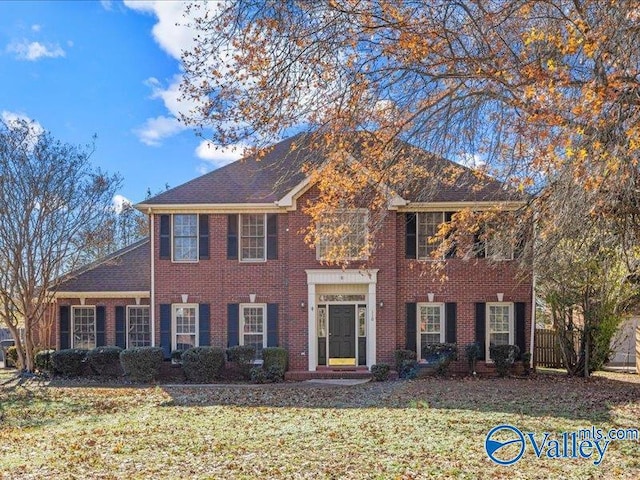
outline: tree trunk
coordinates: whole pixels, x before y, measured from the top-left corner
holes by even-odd
[[[11,333],[14,339],[18,357],[18,365],[15,366],[17,367],[23,368],[26,363],[24,353],[24,346],[19,334],[19,330],[17,326],[7,321],[5,322]],[[6,358],[5,361],[6,364]]]

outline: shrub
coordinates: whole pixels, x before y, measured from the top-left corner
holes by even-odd
[[[286,349],[281,347],[270,347],[262,349],[262,359],[264,362],[263,366],[265,370],[269,370],[272,366],[279,367],[283,372],[287,372],[288,353]]]
[[[282,369],[281,365],[277,365],[273,364],[268,367],[263,366],[256,366],[250,369],[250,378],[253,383],[263,384],[264,383],[275,383],[279,382],[283,380],[285,371]]]
[[[159,347],[137,347],[120,351],[120,362],[125,375],[135,381],[144,382],[149,382],[153,380],[157,377],[164,358],[163,350]]]
[[[172,363],[177,364],[182,363],[182,356],[183,350],[172,350],[170,354],[170,356]]]
[[[37,370],[43,372],[51,373],[54,371],[52,362],[51,357],[55,350],[41,350],[37,351],[34,357],[34,365]]]
[[[257,366],[250,369],[250,377],[252,382],[258,384],[262,384],[270,382],[267,372],[262,366]]]
[[[56,351],[51,354],[51,365],[52,363],[54,373],[69,377],[73,377],[82,375],[87,355],[87,350],[81,349],[65,349]]]
[[[242,346],[238,345],[227,349],[227,355],[230,362],[234,362],[237,366],[239,371],[243,378],[250,378],[250,372],[253,366],[253,361],[255,358],[256,351],[253,345]]]
[[[207,383],[219,378],[224,364],[225,351],[221,348],[202,346],[188,349],[182,353],[182,364],[185,375],[188,380],[200,383]]]
[[[451,362],[457,359],[457,345],[454,343],[434,343],[424,345],[422,349],[423,357],[429,361],[435,363],[437,366],[437,372],[440,376],[445,374]]]
[[[17,347],[15,346],[11,346],[6,349],[5,354],[5,361],[7,367],[12,366],[18,368],[22,367],[18,364],[19,362]]]
[[[381,382],[382,381],[387,381],[389,378],[390,366],[385,363],[380,363],[371,366],[371,373],[375,381]]]
[[[394,352],[395,366],[400,378],[411,379],[416,377],[417,373],[416,351],[400,349]]]
[[[465,352],[468,363],[469,369],[469,374],[475,375],[476,371],[476,365],[477,361],[481,354],[481,348],[480,343],[476,342],[465,345]]]
[[[490,358],[494,361],[498,375],[502,377],[506,376],[509,372],[520,352],[519,346],[513,345],[498,345],[496,346],[490,346]]]
[[[100,375],[111,376],[122,375],[122,368],[120,362],[120,355],[122,348],[115,346],[101,346],[89,351],[87,355],[87,361],[93,373]]]

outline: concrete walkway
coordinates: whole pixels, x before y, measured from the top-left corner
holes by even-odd
[[[364,379],[314,379],[306,380],[305,383],[332,385],[350,386],[362,384],[369,382],[371,380],[368,378]]]

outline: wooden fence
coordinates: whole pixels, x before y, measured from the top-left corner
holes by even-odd
[[[556,332],[551,329],[536,329],[535,334],[535,348],[534,357],[535,365],[544,367],[555,368],[564,368],[564,364]],[[577,350],[581,339],[579,331],[573,331],[574,348]]]

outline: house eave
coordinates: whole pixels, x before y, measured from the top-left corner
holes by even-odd
[[[526,201],[448,201],[444,202],[408,202],[404,205],[396,207],[399,212],[407,212],[450,211],[456,211],[466,209],[477,211],[485,211],[497,208],[504,210],[516,210],[526,205]]]
[[[277,202],[270,203],[237,203],[215,204],[147,204],[143,203],[135,205],[135,208],[146,214],[199,213],[213,213],[224,214],[241,213],[245,212],[249,213],[277,213],[284,210],[278,206]]]
[[[150,290],[142,290],[140,291],[59,291],[55,293],[53,297],[56,299],[74,299],[78,298],[93,299],[103,299],[126,298],[150,298]]]

